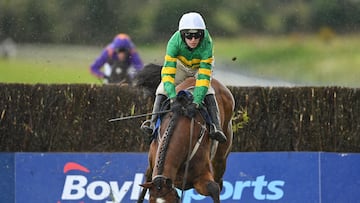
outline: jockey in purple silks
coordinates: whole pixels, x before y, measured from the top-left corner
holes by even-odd
[[[143,63],[138,53],[134,44],[128,35],[123,33],[119,33],[114,39],[106,48],[104,48],[100,55],[94,62],[90,67],[90,72],[95,76],[100,79],[104,79],[104,83],[110,83],[131,82],[134,76],[135,72],[141,71],[143,67]],[[104,66],[105,70],[103,71],[100,69]]]

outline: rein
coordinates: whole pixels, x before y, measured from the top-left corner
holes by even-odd
[[[189,165],[190,161],[193,157],[199,148],[202,141],[203,140],[206,128],[206,126],[202,125],[198,120],[197,122],[201,127],[200,136],[197,141],[196,144],[192,150],[190,150],[192,146],[192,142],[194,130],[194,126],[195,120],[194,118],[191,119],[190,132],[190,138],[188,154],[186,162],[182,188],[181,201],[183,200],[184,193],[184,189],[186,184],[186,180],[187,178]]]
[[[206,125],[202,125],[198,120],[197,123],[198,124],[201,126],[200,135],[197,141],[195,146],[194,147],[190,156],[187,161],[189,162],[193,157],[197,151],[200,146],[201,143],[204,137],[206,129]],[[191,129],[190,133],[191,139],[192,140],[193,133],[194,119],[192,119],[191,125]],[[191,146],[190,144],[189,148],[190,150]]]

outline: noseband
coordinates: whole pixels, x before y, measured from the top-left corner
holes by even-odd
[[[173,184],[171,179],[166,177],[162,175],[158,175],[154,177],[152,181],[155,188],[157,194],[153,196],[155,196],[158,198],[164,197],[170,193],[173,192],[175,196],[177,201],[181,200],[180,199],[176,190]],[[165,191],[161,192],[159,192],[163,189],[167,189]]]

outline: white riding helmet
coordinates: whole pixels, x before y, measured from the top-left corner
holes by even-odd
[[[205,30],[206,28],[205,22],[200,14],[195,12],[189,12],[191,13],[187,13],[182,16],[179,22],[179,30],[193,30],[191,29],[198,30]]]

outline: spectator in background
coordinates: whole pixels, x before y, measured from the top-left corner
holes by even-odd
[[[104,83],[126,83],[131,84],[133,78],[135,74],[143,68],[143,63],[136,49],[134,44],[131,39],[127,34],[121,33],[116,35],[112,42],[105,48],[103,50],[98,58],[94,62],[90,67],[91,73],[100,79],[103,79]],[[104,67],[103,72],[100,68]]]

